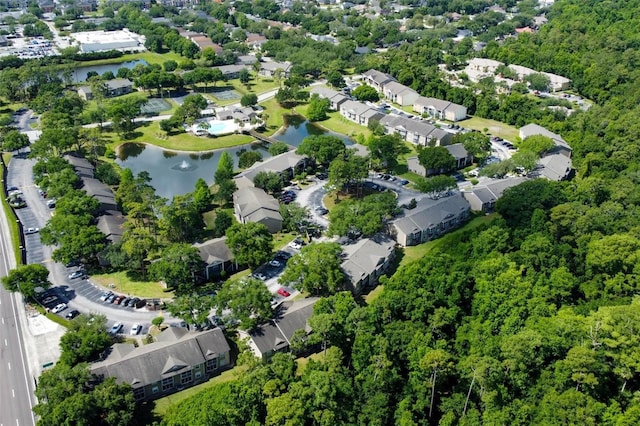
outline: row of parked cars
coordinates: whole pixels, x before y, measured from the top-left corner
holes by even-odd
[[[146,300],[135,297],[129,297],[122,295],[118,295],[110,291],[106,291],[100,296],[100,300],[104,302],[125,307],[129,307],[140,308],[146,305]]]

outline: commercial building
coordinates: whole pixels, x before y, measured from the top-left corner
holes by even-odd
[[[132,32],[125,28],[124,30],[110,31],[94,31],[73,33],[69,36],[76,41],[72,45],[77,45],[82,53],[87,53],[100,51],[117,50],[135,50],[144,49],[145,36],[140,35]]]

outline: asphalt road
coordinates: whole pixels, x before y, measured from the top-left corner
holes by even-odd
[[[11,425],[36,425],[32,410],[34,402],[33,391],[33,379],[29,373],[22,334],[21,325],[18,319],[18,310],[23,309],[21,296],[9,293],[0,284],[0,426]],[[0,214],[0,276],[6,276],[9,270],[15,267],[15,263],[7,221],[3,210]]]
[[[71,310],[76,309],[83,313],[103,313],[107,318],[109,327],[116,322],[124,323],[123,332],[127,333],[133,323],[140,323],[144,326],[141,335],[147,332],[151,321],[159,313],[150,311],[124,307],[103,302],[99,299],[104,290],[92,284],[90,280],[74,279],[69,279],[67,275],[78,268],[67,268],[62,264],[52,261],[51,257],[54,247],[41,245],[39,233],[25,235],[27,255],[27,263],[40,263],[46,266],[50,271],[49,279],[54,285],[53,292],[64,302],[68,304],[69,308],[58,315],[64,316]],[[14,157],[11,161],[7,178],[8,186],[17,186],[23,193],[23,197],[27,203],[27,207],[17,210],[21,224],[24,228],[35,227],[42,229],[46,224],[53,211],[46,204],[47,199],[39,195],[38,188],[34,185],[32,170],[35,160],[29,159],[24,155]],[[166,323],[171,324],[178,321],[169,316],[167,312],[162,312]]]

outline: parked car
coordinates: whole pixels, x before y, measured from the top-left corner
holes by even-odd
[[[121,302],[121,301],[125,299],[125,296],[121,295],[119,295],[114,299],[113,304],[119,305]]]
[[[286,260],[290,258],[291,256],[291,254],[285,251],[280,250],[275,253],[275,258],[281,260]]]
[[[69,312],[68,312],[65,317],[66,319],[70,320],[80,315],[80,312],[77,310],[73,310]]]
[[[120,332],[123,327],[123,324],[119,322],[117,322],[111,327],[110,332],[110,334],[114,335]]]
[[[117,295],[113,293],[105,300],[109,303],[113,303],[114,299],[118,296]]]
[[[83,270],[77,270],[68,275],[69,280],[70,279],[74,279],[82,277],[85,273]]]
[[[265,281],[267,278],[264,274],[260,273],[255,273],[254,272],[253,277],[258,279],[262,281]]]
[[[329,210],[323,207],[317,207],[316,210],[317,213],[321,215],[325,215],[329,213]]]
[[[298,239],[295,239],[291,242],[289,244],[290,247],[297,250],[301,249],[304,244],[304,242],[300,239],[296,238]]]
[[[269,265],[273,267],[280,267],[281,265],[281,263],[277,260],[274,259],[274,260],[269,261]]]
[[[39,228],[35,227],[29,227],[24,230],[24,232],[26,235],[38,233],[39,232]]]
[[[281,288],[277,290],[277,293],[280,295],[284,297],[288,297],[290,296],[290,292],[289,292],[284,288],[281,287]]]
[[[81,261],[78,259],[74,259],[65,264],[65,265],[67,268],[81,266]]]
[[[142,329],[142,327],[139,323],[135,323],[132,327],[130,331],[130,335],[135,335],[139,334]]]
[[[137,307],[137,306],[140,301],[140,299],[136,297],[134,297],[129,300],[127,304],[128,307]]]
[[[46,203],[49,208],[52,209],[56,207],[56,200],[54,199],[47,201],[47,203]]]
[[[57,305],[50,311],[53,313],[58,313],[64,311],[68,307],[66,303],[61,303]]]
[[[120,302],[121,305],[126,307],[128,302],[131,299],[128,297],[124,297]]]
[[[105,301],[112,295],[113,295],[113,292],[111,291],[106,291],[101,295],[100,300]]]

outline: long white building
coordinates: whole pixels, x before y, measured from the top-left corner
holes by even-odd
[[[132,32],[126,29],[115,31],[94,31],[73,33],[69,36],[76,41],[72,44],[79,47],[81,52],[86,53],[99,51],[118,50],[131,50],[144,49],[145,36],[140,35]]]

